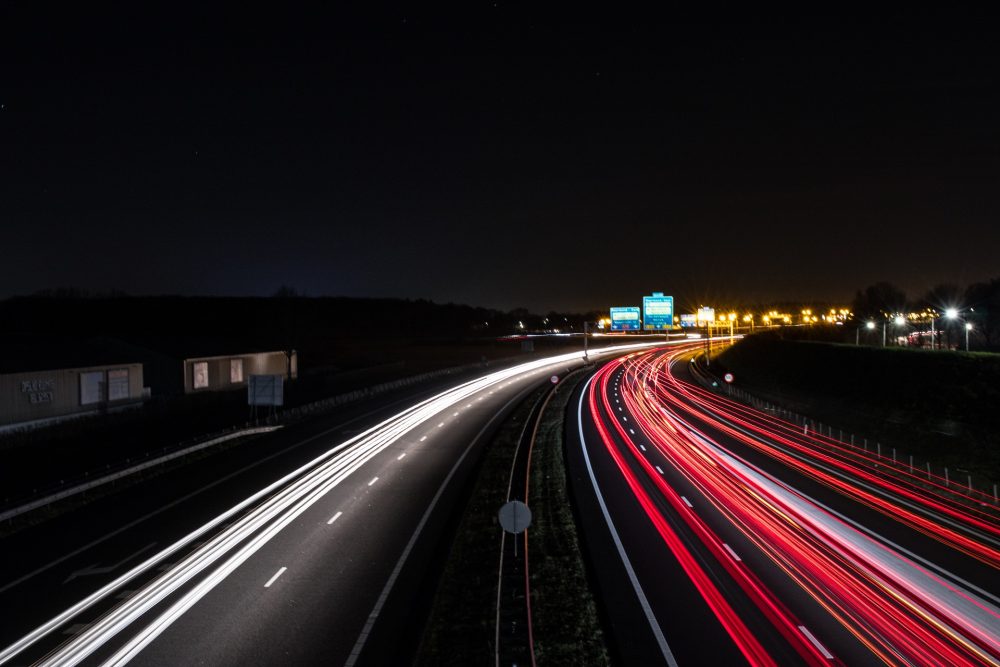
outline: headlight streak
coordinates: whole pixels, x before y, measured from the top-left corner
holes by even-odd
[[[651,370],[676,356],[647,354],[631,362],[614,362],[626,368],[621,396],[646,436],[738,529],[872,651],[886,662],[914,660],[922,664],[999,664],[998,610],[983,600],[942,579],[844,523],[790,489],[738,459],[692,429],[663,407],[664,402],[678,406],[668,388],[661,386],[654,402],[647,392]],[[638,451],[615,419],[611,419],[623,440],[630,445],[649,476],[675,507],[675,493]],[[717,426],[705,413],[713,406],[707,405],[696,416]],[[661,373],[660,383],[677,383],[677,379],[662,380],[670,373]],[[600,420],[599,410],[592,408],[596,422]],[[726,567],[729,556],[719,561]]]
[[[583,357],[582,351],[537,360],[499,371],[459,385],[420,402],[336,446],[261,490],[96,591],[68,609],[40,626],[0,652],[0,664],[4,664],[44,637],[204,535],[255,504],[259,504],[217,535],[46,657],[40,665],[76,665],[181,587],[248,539],[245,545],[115,655],[116,664],[124,664],[196,602],[275,535],[325,494],[408,432],[476,393],[526,374],[538,372],[548,367],[577,361]],[[650,347],[661,342],[624,345],[590,350],[591,357]]]

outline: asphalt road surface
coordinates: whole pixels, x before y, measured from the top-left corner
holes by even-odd
[[[580,508],[585,540],[620,659],[627,664],[849,664],[1000,664],[1000,515],[990,499],[927,479],[903,466],[740,404],[694,383],[690,359],[698,345],[640,352],[607,363],[581,390],[567,425],[571,479]]]
[[[0,607],[3,611],[1,664],[277,665],[300,664],[392,664],[409,658],[416,646],[448,536],[483,445],[504,414],[536,386],[581,364],[576,352],[494,371],[446,390],[386,398],[322,420],[276,432],[166,474],[5,539],[0,560]],[[603,349],[590,355],[615,355]]]

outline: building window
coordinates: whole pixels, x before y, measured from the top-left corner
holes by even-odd
[[[208,362],[195,362],[192,366],[192,378],[193,388],[196,389],[209,388]]]
[[[122,369],[114,369],[108,370],[108,401],[124,400],[129,398],[129,370],[126,368]]]
[[[100,403],[104,401],[105,379],[104,371],[94,371],[80,373],[80,405],[86,405]]]
[[[235,384],[242,383],[244,378],[243,373],[243,359],[230,359],[230,383]]]

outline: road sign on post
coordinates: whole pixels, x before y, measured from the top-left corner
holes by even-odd
[[[643,296],[643,328],[646,330],[668,330],[672,328],[673,322],[673,296],[666,296],[661,292],[655,292],[650,296]]]
[[[731,384],[734,380],[734,375],[731,373],[725,373],[724,377],[723,378],[726,382]]]
[[[515,500],[507,503],[500,508],[498,515],[499,522],[504,531],[517,535],[523,532],[530,526],[532,517],[530,509],[521,501]],[[517,542],[515,539],[514,544],[514,552],[516,557],[517,551]]]
[[[639,330],[641,327],[640,307],[612,307],[610,310],[611,330],[616,331]]]
[[[277,406],[283,406],[283,375],[273,374],[275,375],[250,375],[248,385],[248,405],[254,406],[258,405]]]

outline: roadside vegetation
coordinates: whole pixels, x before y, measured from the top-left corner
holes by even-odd
[[[563,380],[543,413],[532,455],[528,503],[533,515],[532,527],[528,530],[533,623],[536,660],[540,665],[606,665],[609,660],[596,607],[586,576],[568,493],[568,483],[563,452],[563,425],[566,406],[572,391],[584,374],[580,371]],[[496,516],[506,497],[510,468],[521,431],[534,403],[550,389],[546,386],[528,397],[502,425],[491,442],[452,545],[416,662],[420,666],[492,664],[494,660],[495,623],[498,565],[501,531]]]
[[[935,464],[969,472],[993,482],[1000,480],[1000,359],[1000,354],[870,347],[782,339],[776,332],[753,335],[722,352],[715,360],[713,372],[731,371],[743,389],[821,422],[878,441]]]

